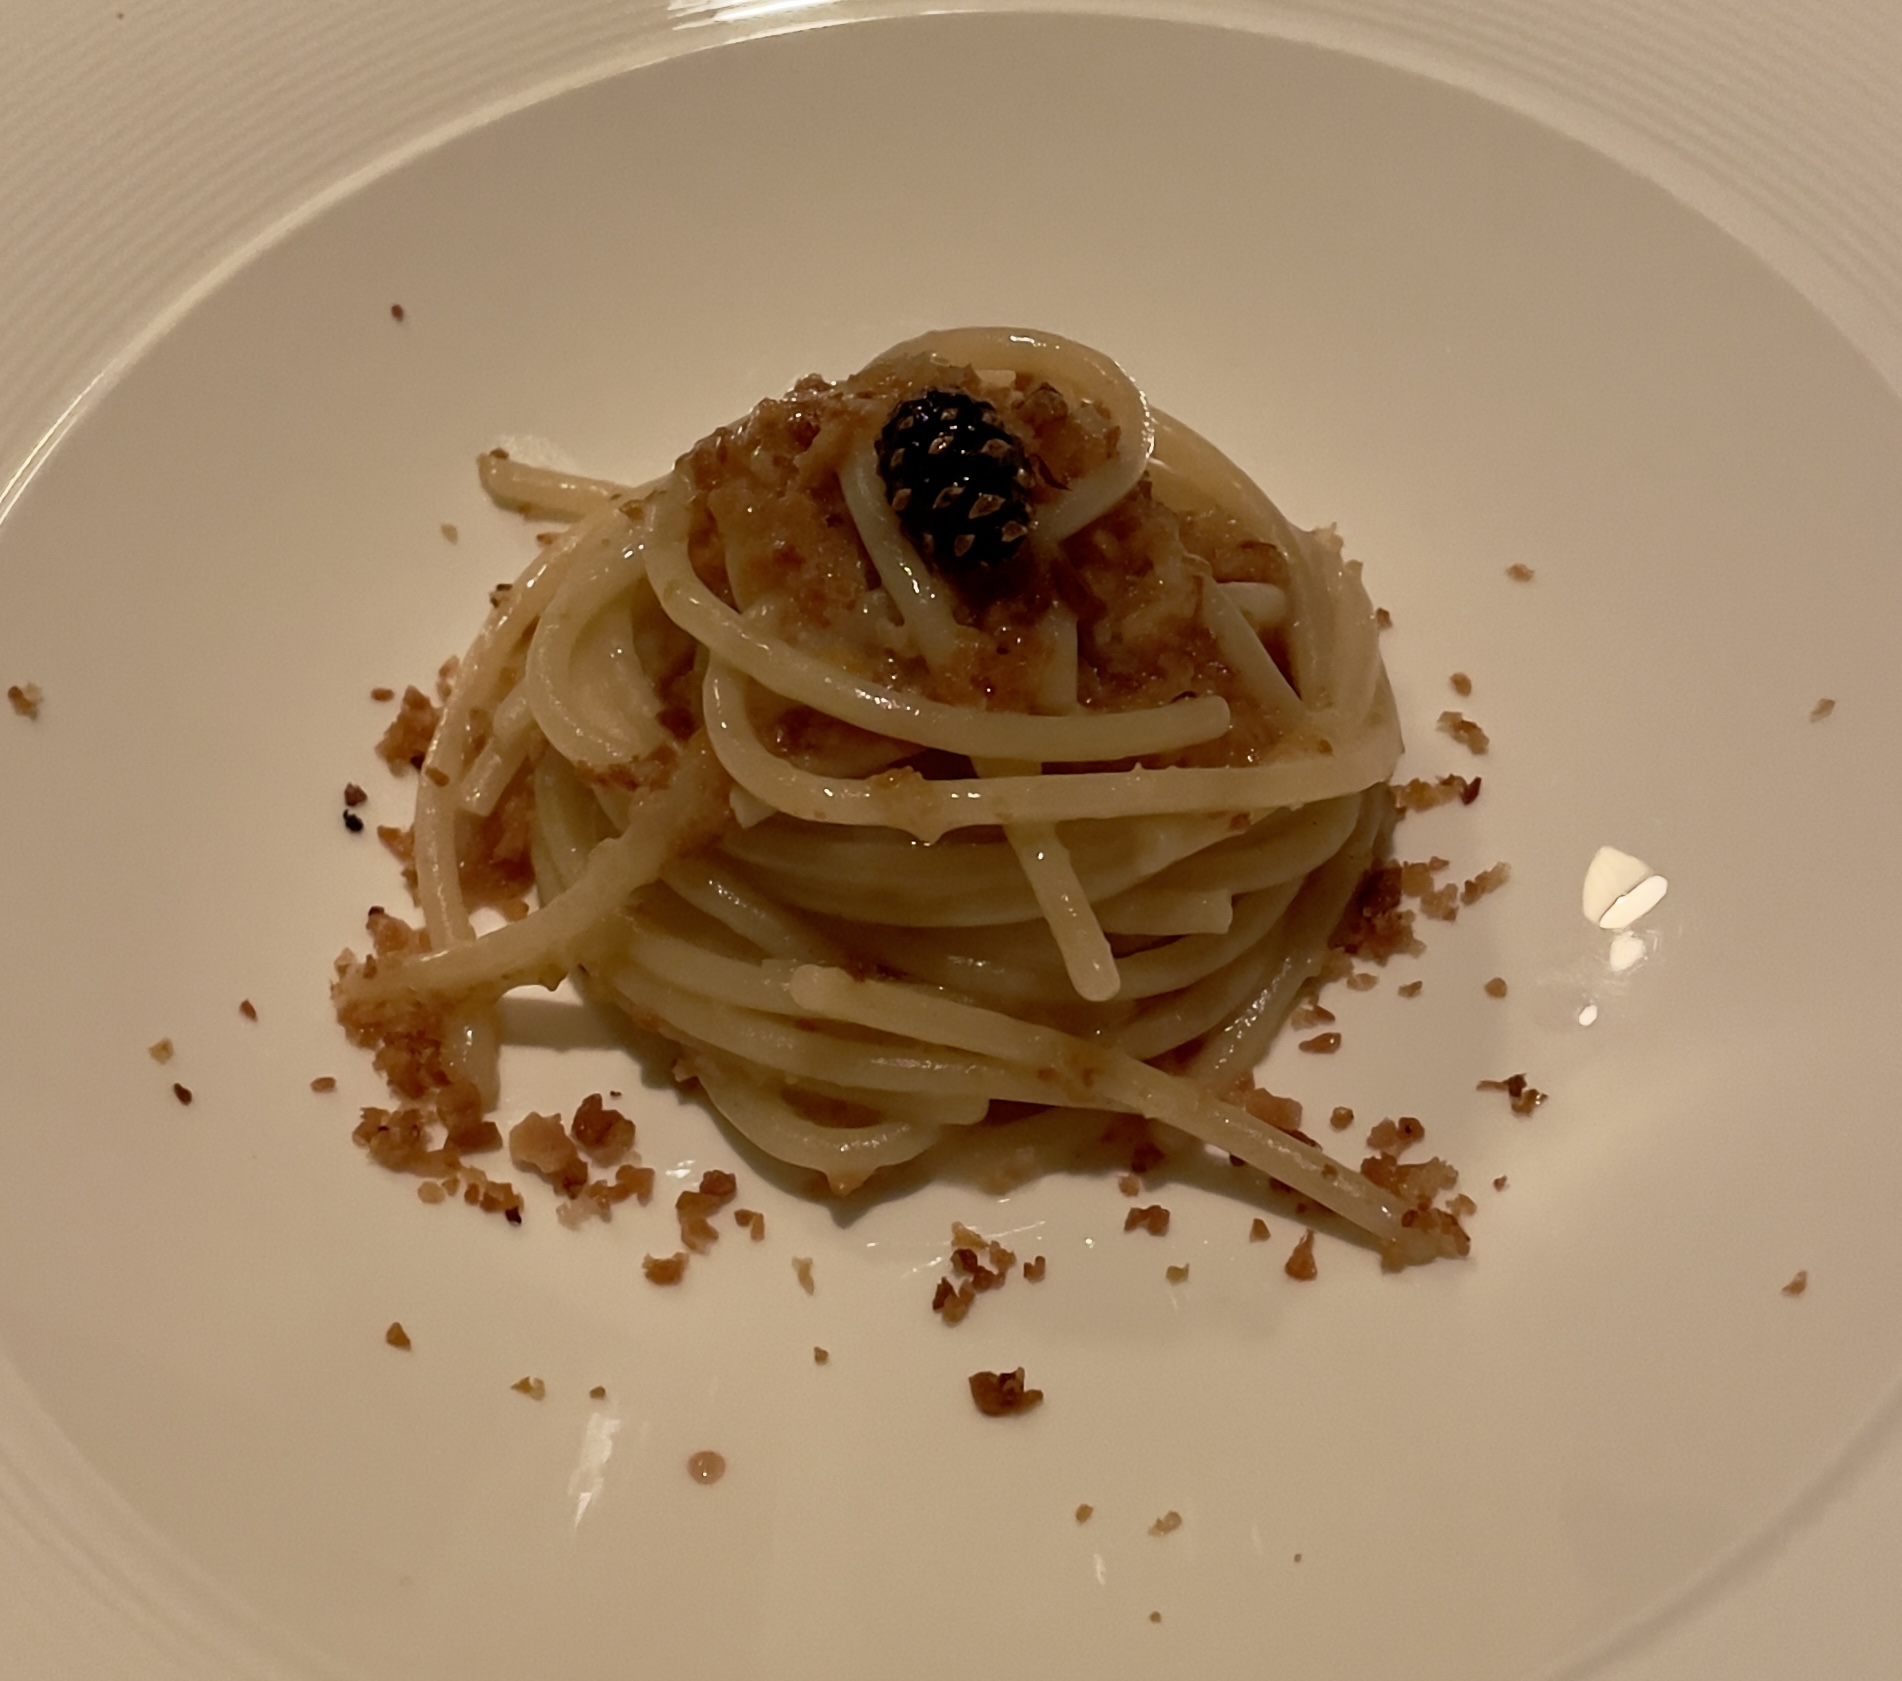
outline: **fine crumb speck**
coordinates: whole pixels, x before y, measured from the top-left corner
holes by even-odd
[[[1494,976],[1486,982],[1483,989],[1488,996],[1497,999],[1506,997],[1508,993],[1508,984],[1502,977]]]
[[[255,1005],[249,998],[241,1000],[238,1007],[239,1013],[248,1021],[255,1022],[260,1018]]]
[[[1503,1191],[1508,1188],[1509,1181],[1508,1176],[1502,1174],[1493,1179],[1492,1184],[1495,1191]]]
[[[1038,1282],[1044,1278],[1047,1270],[1047,1256],[1041,1254],[1022,1262],[1022,1275],[1027,1282]]]
[[[1303,1560],[1303,1554],[1299,1552],[1293,1553],[1293,1563],[1300,1564]]]
[[[338,1086],[335,1078],[330,1076],[320,1076],[310,1080],[309,1089],[314,1093],[327,1093],[334,1092]]]
[[[1345,1130],[1353,1124],[1355,1117],[1351,1107],[1343,1106],[1334,1106],[1330,1116],[1330,1126],[1335,1130]]]
[[[829,1363],[830,1356],[828,1350],[823,1347],[815,1345],[812,1352],[815,1365],[825,1365]]]
[[[385,1332],[385,1341],[389,1346],[402,1350],[412,1349],[412,1341],[401,1322],[392,1321]]]
[[[1788,1296],[1800,1296],[1806,1292],[1808,1285],[1808,1275],[1807,1270],[1799,1270],[1782,1288],[1782,1293]]]
[[[1450,685],[1456,694],[1463,698],[1471,695],[1473,687],[1470,677],[1464,672],[1454,672],[1449,679]]]
[[[1131,1208],[1126,1215],[1123,1231],[1145,1230],[1155,1236],[1166,1235],[1169,1228],[1170,1212],[1166,1206],[1155,1205],[1146,1207]]]
[[[1180,1265],[1171,1265],[1166,1268],[1166,1278],[1171,1283],[1181,1283],[1187,1281],[1190,1275],[1190,1267],[1187,1263]]]
[[[1143,1187],[1141,1179],[1135,1173],[1123,1173],[1117,1181],[1119,1191],[1126,1197],[1134,1197],[1140,1194]]]
[[[678,1284],[683,1276],[689,1258],[684,1250],[667,1257],[645,1256],[642,1264],[644,1276],[651,1282],[657,1285],[669,1286]]]
[[[393,688],[385,686],[376,686],[370,692],[370,698],[376,703],[386,703],[395,699],[396,692]]]
[[[539,1401],[545,1397],[546,1387],[543,1380],[536,1377],[524,1376],[509,1387],[513,1390],[523,1394],[534,1400]]]
[[[1534,578],[1535,574],[1532,568],[1522,563],[1514,563],[1505,569],[1506,576],[1516,582],[1529,582]]]
[[[1251,1223],[1248,1239],[1251,1243],[1267,1242],[1271,1234],[1270,1230],[1265,1220],[1256,1216]]]
[[[1172,1509],[1166,1512],[1151,1525],[1148,1532],[1152,1536],[1167,1536],[1182,1527],[1183,1520],[1179,1512]]]
[[[1019,1367],[1010,1372],[983,1371],[972,1373],[967,1382],[975,1405],[984,1416],[997,1417],[1025,1413],[1038,1407],[1044,1399],[1043,1391],[1026,1386],[1024,1367]]]
[[[1453,738],[1475,755],[1487,754],[1491,739],[1482,727],[1456,710],[1448,710],[1440,713],[1436,726],[1441,732]]]
[[[1300,1281],[1311,1281],[1317,1277],[1318,1270],[1314,1257],[1314,1232],[1310,1228],[1300,1240],[1284,1264],[1284,1271],[1290,1278]]]
[[[455,544],[459,542],[459,529],[454,523],[444,522],[440,526],[441,535],[449,544]]]
[[[1076,1523],[1081,1524],[1087,1523],[1094,1514],[1094,1507],[1088,1503],[1083,1503],[1076,1506],[1074,1515]]]
[[[1297,1048],[1301,1051],[1312,1054],[1334,1054],[1340,1049],[1342,1042],[1342,1034],[1338,1031],[1328,1031],[1298,1042]]]
[[[1391,628],[1394,622],[1391,613],[1385,607],[1377,607],[1375,611],[1375,620],[1378,629],[1384,631]]]
[[[810,1296],[816,1291],[813,1273],[813,1261],[811,1257],[793,1257],[791,1264],[799,1284],[803,1291]]]
[[[1415,980],[1401,985],[1397,988],[1398,996],[1410,999],[1418,996],[1423,988],[1423,981]]]
[[[192,1091],[182,1084],[175,1082],[172,1087],[172,1091],[177,1101],[182,1105],[190,1105],[194,1099],[194,1095]]]
[[[390,307],[390,315],[393,320],[401,324],[406,318],[406,313],[403,305],[399,303],[393,303]]]
[[[1160,1624],[1163,1620],[1163,1615],[1160,1610],[1152,1610],[1148,1615],[1148,1620],[1153,1624]]]
[[[1819,722],[1831,716],[1835,709],[1836,703],[1833,698],[1825,697],[1818,700],[1810,713],[1810,722]]]
[[[167,1037],[158,1040],[148,1047],[148,1055],[156,1062],[162,1065],[171,1062],[175,1053],[173,1042]]]
[[[601,1400],[607,1398],[607,1391],[604,1385],[596,1385],[591,1387],[588,1393],[590,1398],[596,1400]]]
[[[39,718],[45,695],[39,685],[29,682],[9,686],[6,692],[8,701],[16,714],[31,721]]]

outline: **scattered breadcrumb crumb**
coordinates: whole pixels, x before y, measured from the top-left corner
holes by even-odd
[[[1300,1551],[1293,1554],[1292,1562],[1299,1565],[1303,1560],[1303,1555]]]
[[[1475,755],[1484,755],[1489,749],[1489,737],[1482,727],[1456,710],[1447,710],[1440,713],[1436,728],[1453,738]]]
[[[1367,1141],[1367,1148],[1372,1151],[1393,1153],[1396,1157],[1424,1139],[1425,1131],[1423,1124],[1416,1117],[1402,1116],[1397,1119],[1385,1118],[1371,1129]]]
[[[538,1377],[524,1376],[511,1385],[511,1389],[537,1401],[544,1399],[546,1392],[545,1382]]]
[[[248,1021],[256,1022],[259,1018],[257,1008],[249,998],[242,999],[238,1007],[240,1014]]]
[[[1134,1197],[1140,1194],[1142,1190],[1142,1182],[1139,1176],[1133,1173],[1125,1173],[1119,1177],[1117,1183],[1119,1191],[1126,1197]]]
[[[45,695],[39,685],[29,682],[22,685],[10,685],[6,692],[8,700],[16,714],[34,722],[39,718]]]
[[[1130,1209],[1126,1215],[1123,1231],[1145,1230],[1154,1235],[1161,1236],[1168,1232],[1170,1220],[1170,1210],[1161,1204]]]
[[[1187,1263],[1180,1265],[1171,1265],[1166,1268],[1166,1278],[1171,1283],[1179,1283],[1187,1281],[1190,1275],[1190,1267]]]
[[[696,1253],[706,1253],[718,1239],[718,1233],[711,1222],[711,1216],[730,1202],[737,1193],[737,1183],[734,1175],[723,1170],[708,1170],[703,1174],[698,1188],[681,1192],[676,1201],[676,1210],[683,1242],[688,1249]]]
[[[385,1332],[385,1341],[389,1346],[402,1350],[412,1349],[412,1340],[400,1321],[392,1321]]]
[[[1153,1624],[1160,1624],[1163,1620],[1163,1613],[1159,1610],[1152,1610],[1148,1615],[1149,1621]]]
[[[1259,1217],[1254,1217],[1251,1222],[1248,1239],[1251,1243],[1266,1242],[1270,1236],[1270,1229],[1265,1220]]]
[[[175,1082],[172,1087],[173,1094],[181,1105],[190,1105],[193,1101],[193,1091],[181,1084]]]
[[[1415,980],[1398,986],[1397,991],[1399,996],[1410,999],[1418,996],[1423,988],[1423,981]]]
[[[1025,1387],[1025,1368],[1019,1367],[1011,1372],[975,1372],[967,1379],[973,1400],[979,1411],[986,1416],[997,1417],[1027,1412],[1041,1404],[1044,1398],[1042,1390]]]
[[[1475,1089],[1481,1091],[1497,1091],[1507,1094],[1512,1112],[1522,1116],[1528,1116],[1547,1100],[1547,1094],[1531,1086],[1522,1072],[1499,1080],[1480,1080]]]
[[[1299,1281],[1311,1281],[1317,1277],[1318,1269],[1313,1255],[1315,1233],[1310,1228],[1297,1244],[1284,1264],[1284,1272],[1290,1277]]]
[[[1041,1254],[1022,1262],[1022,1274],[1027,1282],[1039,1282],[1045,1277],[1047,1266],[1047,1256]]]
[[[319,1076],[309,1081],[309,1089],[316,1093],[330,1093],[336,1090],[338,1084],[334,1076]]]
[[[1825,697],[1819,699],[1810,712],[1810,722],[1819,722],[1831,716],[1837,704],[1833,698]]]
[[[430,1205],[439,1205],[446,1201],[448,1193],[441,1183],[431,1180],[426,1180],[417,1185],[417,1195],[420,1201]]]
[[[794,1257],[791,1264],[800,1286],[807,1295],[814,1295],[815,1285],[813,1273],[813,1261],[811,1257]]]
[[[753,1242],[764,1241],[766,1230],[765,1216],[762,1212],[742,1208],[734,1211],[733,1217],[736,1225],[748,1231]]]
[[[608,1393],[604,1385],[596,1385],[591,1387],[588,1393],[590,1398],[596,1400],[606,1399]]]
[[[1374,989],[1379,983],[1379,977],[1374,971],[1355,971],[1347,977],[1346,984],[1350,991],[1359,992]]]
[[[1378,629],[1383,631],[1391,628],[1394,621],[1388,609],[1378,606],[1375,610],[1375,620]]]
[[[387,703],[395,698],[395,689],[385,686],[376,686],[370,692],[370,698],[376,703]]]
[[[1533,569],[1522,563],[1513,563],[1505,569],[1507,577],[1518,582],[1529,582],[1534,578],[1535,574]]]
[[[815,1365],[824,1365],[828,1363],[830,1358],[829,1352],[826,1348],[815,1345],[812,1352]]]
[[[1497,999],[1506,997],[1508,993],[1508,984],[1502,977],[1494,976],[1484,984],[1483,991],[1490,997]]]
[[[1075,1520],[1079,1525],[1088,1522],[1094,1513],[1094,1507],[1088,1503],[1083,1503],[1076,1506],[1074,1514]]]
[[[1495,1191],[1503,1191],[1507,1188],[1509,1183],[1508,1176],[1502,1174],[1493,1179],[1492,1184]]]
[[[720,1480],[725,1473],[727,1466],[723,1455],[711,1450],[702,1450],[692,1455],[687,1462],[688,1474],[696,1481],[704,1485],[709,1485]]]
[[[364,804],[368,797],[366,791],[358,784],[352,782],[346,784],[343,793],[343,803],[346,808],[355,808]]]
[[[1150,1526],[1148,1533],[1153,1536],[1166,1536],[1181,1528],[1184,1521],[1180,1513],[1172,1509],[1166,1512]]]
[[[390,307],[390,314],[392,319],[400,324],[406,317],[404,306],[399,303],[393,303]]]
[[[444,522],[440,526],[440,532],[444,539],[451,544],[459,543],[459,529],[454,523]]]
[[[1467,697],[1471,695],[1473,686],[1470,677],[1462,671],[1452,673],[1449,681],[1454,692],[1462,697]]]
[[[1808,1275],[1807,1270],[1799,1270],[1782,1289],[1782,1293],[1789,1296],[1800,1296],[1806,1292],[1808,1285]]]
[[[644,1276],[652,1283],[665,1286],[679,1284],[688,1263],[688,1255],[683,1251],[664,1258],[647,1255],[642,1262]]]
[[[156,1062],[162,1065],[171,1062],[175,1053],[175,1046],[167,1036],[158,1040],[148,1047],[148,1055]]]
[[[1464,883],[1460,892],[1460,900],[1462,904],[1469,906],[1503,887],[1510,878],[1510,865],[1502,860]]]
[[[1339,1050],[1342,1043],[1342,1034],[1337,1031],[1329,1031],[1298,1042],[1297,1047],[1300,1051],[1312,1054],[1333,1054]]]

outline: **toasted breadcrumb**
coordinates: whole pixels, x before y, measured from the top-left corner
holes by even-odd
[[[1159,1610],[1151,1610],[1148,1615],[1148,1619],[1153,1624],[1160,1624],[1163,1620],[1163,1613]]]
[[[1496,976],[1484,983],[1483,991],[1491,998],[1498,999],[1506,997],[1508,993],[1508,984],[1502,977]]]
[[[148,1055],[156,1062],[162,1065],[170,1062],[175,1054],[175,1046],[168,1036],[158,1040],[148,1047]]]
[[[1473,687],[1470,677],[1463,670],[1452,673],[1449,681],[1454,692],[1464,698],[1471,695]]]
[[[1355,971],[1347,977],[1346,984],[1350,991],[1359,992],[1374,989],[1379,983],[1379,976],[1371,971]]]
[[[524,1376],[509,1387],[513,1390],[523,1394],[534,1400],[539,1401],[545,1398],[546,1388],[544,1381],[538,1377]]]
[[[419,1200],[430,1205],[440,1205],[446,1201],[449,1194],[442,1183],[432,1180],[426,1180],[417,1185],[417,1195]]]
[[[812,1352],[815,1365],[824,1365],[828,1363],[830,1358],[829,1352],[826,1348],[815,1345]]]
[[[1082,1503],[1075,1508],[1074,1517],[1077,1524],[1087,1523],[1094,1514],[1094,1507],[1088,1503]]]
[[[1151,1525],[1148,1532],[1152,1536],[1162,1537],[1171,1534],[1181,1528],[1184,1520],[1179,1512],[1172,1509],[1166,1512]]]
[[[676,1201],[676,1210],[683,1243],[691,1252],[705,1254],[718,1240],[719,1235],[710,1218],[731,1201],[737,1193],[737,1183],[733,1174],[722,1170],[709,1170],[703,1174],[698,1188],[681,1192]]]
[[[1022,1275],[1027,1282],[1039,1282],[1045,1277],[1047,1268],[1047,1256],[1041,1254],[1022,1262]]]
[[[392,1321],[385,1332],[385,1340],[388,1345],[399,1350],[408,1350],[412,1348],[412,1340],[400,1321]]]
[[[1248,1239],[1252,1243],[1265,1242],[1271,1237],[1270,1229],[1265,1220],[1259,1217],[1254,1217],[1251,1222]]]
[[[1394,622],[1389,610],[1378,606],[1375,610],[1375,620],[1378,629],[1383,631],[1391,628]]]
[[[1370,1130],[1366,1148],[1379,1152],[1393,1152],[1396,1156],[1425,1139],[1424,1125],[1415,1117],[1403,1116],[1396,1119],[1384,1119]]]
[[[968,1381],[973,1400],[979,1411],[987,1417],[996,1417],[1024,1413],[1040,1405],[1045,1397],[1042,1390],[1026,1387],[1024,1367],[1019,1367],[1011,1372],[980,1371],[971,1374]]]
[[[810,1296],[815,1293],[815,1284],[813,1272],[813,1262],[811,1257],[793,1257],[791,1265],[802,1290]]]
[[[1297,1048],[1301,1051],[1312,1054],[1333,1054],[1339,1050],[1342,1043],[1342,1034],[1337,1031],[1329,1031],[1298,1042]]]
[[[1396,810],[1402,814],[1427,811],[1457,800],[1462,805],[1471,805],[1478,798],[1483,778],[1450,774],[1431,781],[1417,777],[1393,789]]]
[[[1484,755],[1489,749],[1489,737],[1479,725],[1456,710],[1447,710],[1440,714],[1437,723],[1437,728],[1457,741],[1475,755]]]
[[[44,699],[44,692],[35,682],[8,686],[6,694],[14,712],[30,721],[38,719]]]
[[[1825,697],[1818,700],[1810,713],[1810,722],[1820,722],[1833,714],[1836,704],[1834,698]]]
[[[1353,1124],[1355,1117],[1353,1109],[1346,1106],[1335,1106],[1331,1112],[1329,1125],[1336,1131],[1345,1130]]]
[[[1514,563],[1505,568],[1506,576],[1514,581],[1521,582],[1529,582],[1534,578],[1535,574],[1533,569],[1522,563]]]
[[[420,769],[440,719],[440,709],[421,691],[411,684],[404,692],[399,712],[377,744],[376,751],[396,776],[408,770]]]
[[[1499,862],[1464,883],[1460,892],[1461,903],[1469,906],[1503,887],[1510,878],[1511,871],[1509,863]]]
[[[342,796],[344,807],[353,809],[362,805],[367,801],[368,796],[365,790],[358,784],[352,782],[346,784]]]
[[[1508,1176],[1502,1174],[1493,1179],[1492,1184],[1495,1191],[1503,1191],[1508,1187],[1509,1181]]]
[[[734,1211],[733,1218],[736,1226],[748,1231],[752,1241],[759,1242],[764,1240],[766,1233],[765,1215],[758,1211],[743,1208]]]
[[[400,324],[406,317],[404,306],[399,303],[393,303],[390,307],[390,314],[392,319]]]
[[[1314,1232],[1310,1229],[1301,1238],[1284,1264],[1284,1272],[1291,1278],[1301,1281],[1311,1281],[1317,1277],[1318,1270],[1314,1257]]]
[[[1416,980],[1400,985],[1397,990],[1399,996],[1410,999],[1418,996],[1423,988],[1423,981]]]
[[[459,529],[454,523],[444,522],[439,527],[441,535],[449,544],[457,544],[459,540]]]
[[[172,1091],[177,1101],[182,1105],[190,1105],[194,1099],[193,1091],[181,1084],[175,1082],[172,1087]]]
[[[1788,1296],[1800,1296],[1806,1292],[1808,1285],[1808,1275],[1807,1270],[1799,1270],[1782,1288],[1782,1293]]]
[[[260,1018],[255,1005],[249,998],[241,1000],[238,1007],[239,1013],[248,1021],[255,1022]]]
[[[392,688],[384,686],[377,686],[370,691],[370,698],[376,703],[386,703],[395,698],[396,691]]]
[[[1511,1075],[1502,1080],[1480,1080],[1475,1089],[1481,1091],[1498,1091],[1507,1095],[1513,1113],[1527,1117],[1547,1100],[1547,1094],[1531,1086],[1523,1073]]]
[[[1124,1173],[1117,1181],[1118,1189],[1124,1196],[1133,1198],[1142,1192],[1142,1182],[1139,1176],[1133,1173]]]
[[[1123,1231],[1145,1230],[1152,1235],[1162,1236],[1168,1232],[1170,1221],[1170,1210],[1161,1204],[1130,1209],[1126,1215]]]
[[[607,1398],[607,1391],[604,1385],[594,1385],[588,1392],[590,1399],[601,1400]]]
[[[683,1276],[689,1259],[685,1252],[677,1252],[671,1256],[663,1258],[648,1255],[644,1257],[642,1265],[645,1277],[653,1284],[667,1286],[678,1284]]]
[[[575,1111],[569,1130],[575,1142],[597,1165],[611,1166],[623,1159],[635,1143],[636,1131],[634,1124],[623,1114],[605,1106],[602,1096],[595,1092],[583,1098]]]
[[[309,1089],[316,1093],[331,1093],[337,1089],[337,1082],[334,1076],[319,1076],[309,1081]]]
[[[1180,1265],[1171,1265],[1166,1268],[1166,1277],[1169,1283],[1177,1283],[1186,1282],[1190,1276],[1190,1267],[1187,1263]]]

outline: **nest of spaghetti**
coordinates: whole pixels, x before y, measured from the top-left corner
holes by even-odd
[[[576,478],[489,454],[480,473],[497,502],[562,527],[508,588],[460,663],[422,762],[411,846],[421,929],[373,917],[378,950],[338,960],[337,1011],[416,1116],[480,1114],[498,1101],[497,1002],[508,990],[570,979],[677,1047],[673,1069],[753,1145],[846,1191],[971,1126],[1065,1109],[1145,1117],[1245,1161],[1366,1234],[1392,1268],[1466,1251],[1444,1170],[1380,1183],[1327,1156],[1298,1130],[1299,1107],[1255,1088],[1253,1072],[1329,945],[1390,828],[1399,727],[1361,574],[1332,533],[1298,531],[1250,479],[1190,429],[1153,410],[1117,364],[1086,347],[1040,332],[967,328],[909,340],[838,383],[809,378],[695,445],[664,478],[639,486]],[[534,906],[479,932],[475,915],[513,859],[532,869]],[[982,494],[928,463],[936,414],[999,486]],[[899,412],[927,416],[909,467],[892,461]]]

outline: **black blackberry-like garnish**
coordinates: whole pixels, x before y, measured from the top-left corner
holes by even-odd
[[[994,595],[1009,587],[1014,561],[1029,530],[1028,494],[1034,482],[1023,446],[1000,422],[992,405],[958,390],[934,389],[897,405],[876,443],[877,465],[891,506],[908,538],[930,565],[971,594]]]

